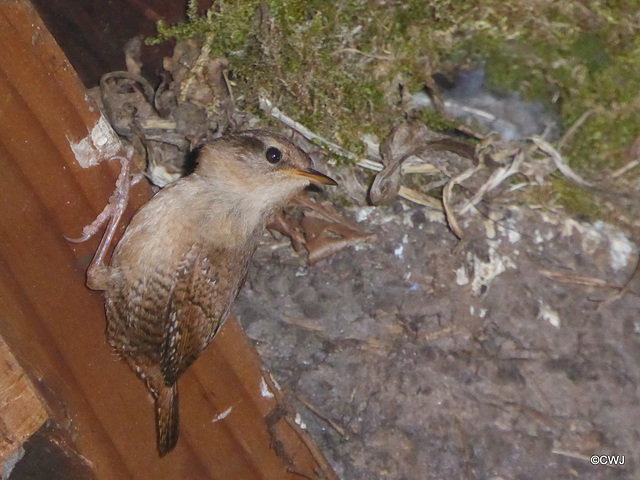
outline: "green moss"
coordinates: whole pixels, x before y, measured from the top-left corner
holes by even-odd
[[[425,124],[430,126],[431,129],[437,132],[454,135],[457,131],[459,122],[453,121],[444,116],[441,112],[431,109],[424,109],[419,112],[418,118]]]
[[[624,159],[623,152],[640,134],[640,115],[636,115],[640,88],[640,37],[630,12],[637,8],[637,0],[598,0],[591,3],[501,0],[478,0],[474,2],[456,2],[449,0],[411,0],[389,3],[366,0],[344,0],[340,2],[325,0],[218,0],[205,16],[198,16],[196,0],[189,1],[187,23],[171,26],[158,23],[158,35],[149,41],[154,44],[168,39],[213,38],[211,54],[229,58],[236,97],[241,99],[240,108],[257,112],[257,93],[264,92],[283,111],[317,133],[357,153],[363,153],[362,133],[375,133],[381,138],[403,117],[399,83],[409,95],[423,88],[426,79],[434,72],[464,64],[484,64],[488,86],[496,91],[519,92],[524,98],[538,100],[558,112],[565,127],[571,126],[586,110],[593,113],[562,149],[570,164],[585,177],[600,178],[603,170],[616,168]],[[437,114],[424,111],[421,118],[435,130],[446,131],[454,127]],[[570,188],[555,181],[559,198],[574,207],[583,200]]]
[[[571,214],[585,220],[592,220],[601,217],[604,212],[603,206],[599,203],[599,198],[594,196],[593,193],[577,185],[570,183],[563,178],[553,178],[552,183],[556,198],[555,199],[564,205]]]

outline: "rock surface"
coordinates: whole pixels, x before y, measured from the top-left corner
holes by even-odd
[[[483,217],[476,211],[459,220],[470,240],[459,244],[438,212],[398,202],[390,207],[356,208],[345,212],[378,237],[373,241],[341,252],[309,268],[286,243],[267,237],[257,253],[248,283],[234,308],[267,366],[296,407],[303,421],[342,478],[351,480],[451,478],[486,479],[515,478],[558,478],[605,479],[636,478],[640,472],[640,316],[640,300],[631,288],[617,299],[618,290],[634,275],[637,247],[616,229],[601,222],[589,224],[557,214],[515,206]],[[588,459],[592,454],[625,455],[623,467],[593,466]]]

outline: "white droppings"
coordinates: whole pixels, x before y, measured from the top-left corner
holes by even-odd
[[[114,156],[120,152],[122,145],[116,134],[110,125],[104,117],[100,115],[100,118],[89,134],[84,138],[77,142],[72,141],[68,136],[69,144],[78,162],[84,169],[98,164],[100,160]]]
[[[538,317],[549,322],[553,326],[560,329],[561,321],[558,313],[554,310],[547,304],[541,300],[539,300],[539,308]]]
[[[622,232],[613,226],[605,223],[601,221],[597,221],[594,225],[596,229],[603,233],[609,240],[609,253],[611,261],[611,265],[615,270],[619,270],[627,266],[631,256],[636,250],[635,244],[628,239]]]
[[[544,240],[539,230],[537,228],[534,232],[533,239],[533,241],[537,244],[541,244]]]
[[[356,213],[356,221],[360,223],[361,222],[368,220],[371,214],[375,211],[375,207],[366,207],[359,209]]]
[[[467,274],[466,270],[464,266],[461,266],[461,267],[455,270],[456,276],[456,281],[459,286],[461,286],[465,285],[469,283],[469,278]]]
[[[513,229],[509,229],[508,232],[508,238],[511,244],[514,244],[521,240],[521,234],[517,231]]]
[[[487,313],[487,309],[485,308],[481,308],[479,312],[479,316],[482,320],[483,319],[485,318]]]
[[[473,279],[471,283],[471,287],[474,294],[478,297],[483,291],[483,287],[488,289],[494,279],[509,268],[516,269],[516,265],[508,256],[498,254],[494,246],[489,247],[489,262],[484,262],[476,256],[469,252],[469,260],[473,262],[474,270]]]
[[[260,384],[260,388],[261,396],[264,398],[274,398],[274,394],[271,391],[266,383],[265,379],[261,377]]]
[[[230,414],[233,408],[232,406],[230,407],[212,419],[212,423],[214,423],[224,419],[225,418]]]
[[[306,424],[303,422],[299,413],[296,413],[295,419],[295,423],[300,426],[301,429],[306,429]]]
[[[484,224],[486,235],[487,238],[491,239],[495,238],[496,234],[495,226],[495,222],[491,220],[488,220],[484,222]]]
[[[579,222],[572,218],[567,218],[562,222],[561,227],[561,237],[570,237],[575,230],[579,233],[583,233],[584,229]],[[558,221],[552,222],[548,222],[556,225]]]
[[[95,140],[95,145],[99,147],[102,147],[106,145],[108,141],[109,140],[107,136],[103,135],[99,135]]]
[[[596,251],[600,245],[602,241],[602,237],[601,233],[597,230],[593,228],[584,228],[582,234],[581,247],[582,251],[589,255],[594,255]]]
[[[469,309],[470,313],[471,316],[472,314],[472,317],[475,313],[475,308],[472,304]]]
[[[404,247],[403,245],[399,245],[394,251],[394,255],[400,258],[404,257],[403,256]]]
[[[428,222],[438,223],[440,224],[447,225],[447,221],[444,214],[443,210],[428,209],[424,209],[423,212]]]
[[[404,234],[402,241],[403,244],[408,244],[408,234]]]

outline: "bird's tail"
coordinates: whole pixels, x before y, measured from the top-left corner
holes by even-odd
[[[177,382],[170,386],[164,386],[159,390],[156,400],[157,447],[160,457],[161,457],[173,450],[177,442],[179,433],[179,408]]]

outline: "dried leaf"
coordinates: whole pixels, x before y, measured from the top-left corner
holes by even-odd
[[[420,122],[413,121],[402,123],[394,128],[390,134],[380,145],[380,152],[384,168],[376,176],[370,191],[370,198],[373,205],[388,204],[396,198],[400,188],[401,171],[400,167],[405,160],[425,148],[429,142],[440,137]]]
[[[432,174],[441,172],[438,166],[429,164],[429,156],[436,152],[446,151],[455,153],[461,157],[472,160],[477,163],[474,147],[465,142],[460,141],[437,134],[421,123],[416,121],[402,123],[396,127],[380,146],[380,152],[384,166],[383,170],[377,174],[370,191],[370,200],[374,205],[387,204],[393,201],[399,193],[402,173],[419,173]],[[414,160],[409,168],[401,168],[403,163],[410,159]]]
[[[376,236],[361,231],[358,226],[343,216],[331,205],[317,203],[306,195],[300,195],[293,200],[292,205],[303,208],[302,217],[295,215],[289,208],[285,212],[274,216],[268,221],[268,228],[273,229],[289,237],[295,250],[299,253],[304,249],[308,251],[308,263],[312,265],[345,248]]]

